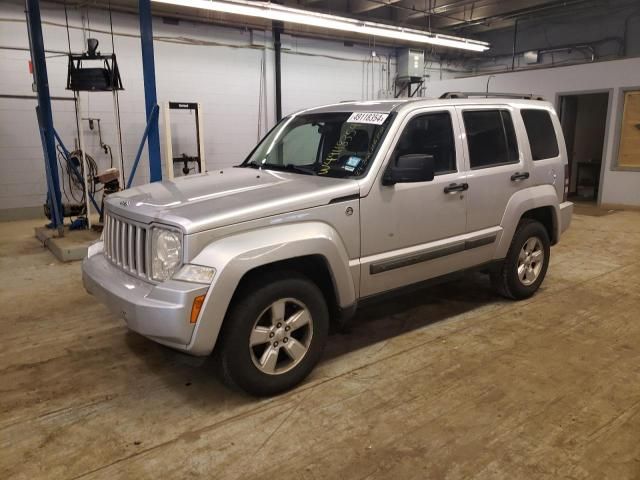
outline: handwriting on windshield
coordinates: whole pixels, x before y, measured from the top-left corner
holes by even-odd
[[[355,124],[349,124],[342,134],[339,140],[330,152],[323,162],[318,172],[319,175],[327,175],[331,169],[331,165],[343,155],[347,150],[347,146],[355,134]]]

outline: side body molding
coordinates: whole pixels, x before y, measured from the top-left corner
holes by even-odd
[[[275,262],[310,255],[318,255],[324,258],[331,273],[339,305],[344,308],[353,305],[356,301],[356,291],[349,267],[349,257],[340,235],[332,227],[325,223],[312,221],[274,226],[252,230],[229,236],[213,242],[202,250],[190,263],[208,266],[216,268],[216,274],[207,294],[201,315],[195,327],[188,350],[193,355],[208,355],[213,350],[231,299],[243,275],[255,268]]]
[[[525,212],[540,207],[552,207],[553,211],[553,232],[551,240],[552,244],[559,236],[558,226],[559,210],[557,192],[552,185],[546,184],[524,189],[517,192],[510,198],[501,222],[503,229],[503,233],[497,246],[494,258],[500,259],[506,256],[514,234],[520,219]]]

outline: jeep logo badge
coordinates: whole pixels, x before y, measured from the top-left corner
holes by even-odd
[[[120,205],[124,207],[128,207],[130,205],[130,201],[126,200],[122,200],[121,202],[120,200]]]

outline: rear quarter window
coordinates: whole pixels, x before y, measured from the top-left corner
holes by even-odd
[[[559,150],[556,136],[554,128],[549,112],[541,109],[522,109],[521,113],[529,141],[533,160],[540,160],[557,157],[559,154]]]

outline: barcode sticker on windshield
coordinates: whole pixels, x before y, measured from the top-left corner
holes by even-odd
[[[354,112],[347,121],[347,123],[356,123],[382,125],[387,118],[389,114],[372,112]]]

